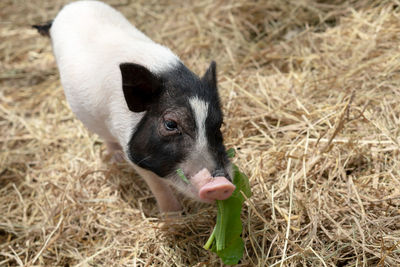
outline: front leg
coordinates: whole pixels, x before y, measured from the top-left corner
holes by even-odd
[[[111,158],[111,162],[121,163],[125,162],[124,154],[122,150],[122,147],[116,142],[108,141],[106,140],[107,151],[109,155]]]
[[[146,182],[156,199],[160,212],[164,213],[168,212],[172,212],[181,211],[182,207],[176,198],[168,184],[161,178],[152,172],[146,170],[135,165],[134,167],[139,174]]]

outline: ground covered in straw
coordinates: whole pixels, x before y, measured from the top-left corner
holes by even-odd
[[[231,1],[167,1],[108,1],[151,38],[170,47],[196,73],[202,74],[212,59],[217,61],[220,91],[225,115],[224,133],[227,147],[234,147],[238,152],[235,161],[249,176],[254,196],[245,203],[243,215],[245,248],[241,266],[283,265],[288,266],[398,266],[400,260],[400,1],[313,1],[309,0]],[[72,114],[64,97],[49,40],[38,35],[29,25],[51,20],[66,1],[43,1],[1,0],[0,6],[0,266],[218,266],[222,264],[215,255],[202,249],[215,223],[216,208],[183,199],[186,215],[168,223],[158,213],[154,199],[146,186],[127,164],[115,165],[106,160],[104,143],[95,135],[90,134]]]

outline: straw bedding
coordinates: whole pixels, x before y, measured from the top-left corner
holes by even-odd
[[[219,86],[225,115],[224,132],[227,147],[236,147],[237,155],[234,160],[249,177],[254,192],[243,208],[244,239],[246,246],[241,266],[400,266],[400,104],[400,1],[313,1],[309,0],[233,1],[151,1],[109,1],[152,39],[169,46],[196,73],[202,74],[212,59],[218,62]],[[63,94],[49,39],[40,36],[28,25],[50,21],[67,1],[36,1],[2,0],[0,4],[1,23],[0,32],[0,266],[220,266],[217,256],[201,248],[215,224],[216,208],[182,198],[186,214],[175,219],[167,220],[158,214],[154,198],[144,183],[127,164],[115,164],[107,160],[105,146],[99,137],[88,132],[72,114]]]

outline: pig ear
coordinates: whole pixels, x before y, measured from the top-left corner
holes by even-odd
[[[150,104],[159,93],[161,83],[157,76],[152,73],[146,68],[140,65],[132,63],[121,63],[120,67],[122,78],[122,87],[125,99],[129,109],[134,112],[141,112],[147,110]]]
[[[214,61],[212,61],[208,69],[202,78],[202,80],[206,82],[210,85],[216,88],[217,84],[216,69],[216,62]]]

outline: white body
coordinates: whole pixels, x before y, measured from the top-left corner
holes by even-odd
[[[95,1],[79,1],[65,6],[55,18],[50,30],[53,48],[67,100],[72,110],[90,131],[96,133],[110,143],[118,143],[122,148],[126,149],[133,130],[144,114],[129,111],[123,94],[121,74],[119,64],[127,62],[139,64],[147,68],[154,73],[159,73],[173,67],[180,60],[168,48],[155,43],[132,25],[123,15],[106,4]]]
[[[128,143],[135,127],[144,114],[131,112],[128,108],[122,90],[122,79],[119,65],[126,62],[140,64],[156,74],[167,70],[179,62],[179,58],[167,48],[154,42],[133,26],[125,19],[123,15],[106,4],[95,1],[78,1],[65,6],[55,18],[50,30],[54,53],[67,100],[72,110],[88,129],[103,138],[111,150],[120,147],[126,152]],[[146,181],[156,198],[161,211],[174,211],[180,209],[180,205],[165,181],[161,180],[153,173],[134,166],[139,173]]]

